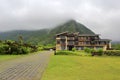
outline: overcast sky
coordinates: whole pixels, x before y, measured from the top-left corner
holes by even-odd
[[[120,35],[119,37],[120,31],[120,0],[0,0],[0,32],[4,31],[15,30],[24,30],[22,29],[30,30],[46,28],[50,28],[66,21],[70,19],[74,19],[79,22],[85,25],[92,30],[97,34],[101,34],[103,38],[109,38],[113,40],[120,40]]]

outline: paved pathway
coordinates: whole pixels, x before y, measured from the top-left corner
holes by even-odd
[[[43,72],[48,63],[50,55],[51,52],[45,51],[47,52],[42,52],[39,54],[31,55],[24,57],[8,61],[4,62],[5,63],[0,63],[0,80],[40,80]]]

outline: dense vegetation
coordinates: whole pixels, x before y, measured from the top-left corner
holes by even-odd
[[[103,52],[105,53],[103,54],[110,56],[120,56],[120,50],[108,50]]]
[[[93,55],[91,56],[98,55],[100,56],[103,55],[104,51],[103,53],[103,49],[99,48],[101,49],[95,49],[87,48],[87,46],[84,50],[85,52],[90,53]]]
[[[14,40],[16,41],[18,36],[21,35],[22,35],[25,41],[26,42],[37,44],[42,45],[40,44],[45,45],[50,44],[54,45],[55,43],[55,35],[58,33],[66,31],[75,32],[80,32],[82,34],[94,34],[94,32],[93,32],[85,26],[73,20],[71,20],[63,24],[52,29],[45,29],[34,31],[23,31],[19,30],[17,31],[3,32],[0,33],[0,40]]]
[[[96,50],[88,48],[85,48],[84,51],[88,53],[91,53],[92,55],[92,56],[96,55],[103,56],[101,55],[114,56],[120,56],[120,50],[108,50],[104,51],[101,49]]]
[[[71,55],[84,56],[91,56],[91,54],[89,53],[87,53],[81,50],[82,51],[76,51],[78,50],[74,51],[75,50],[71,51],[66,50],[62,51],[57,51],[55,55]]]
[[[109,50],[103,51],[103,49],[99,48],[101,49],[95,49],[87,48],[87,47],[83,49],[85,50],[81,50],[79,51],[74,48],[73,47],[72,51],[62,50],[63,51],[58,51],[54,54],[57,55],[72,55],[85,56],[96,56],[94,55],[100,56],[104,55],[111,56],[120,56],[120,50]]]
[[[15,55],[20,54],[27,54],[31,52],[34,52],[38,50],[37,46],[36,46],[26,43],[23,42],[22,37],[20,37],[20,39],[17,43],[17,41],[6,40],[4,41],[0,41],[0,54],[11,54],[9,55],[13,54],[17,54]]]
[[[120,50],[120,43],[114,43],[113,45],[112,43],[112,48],[116,50]]]

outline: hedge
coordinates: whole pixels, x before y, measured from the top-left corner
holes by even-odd
[[[84,50],[86,53],[91,53],[93,55],[91,56],[98,55],[100,56],[103,55],[103,49],[99,48],[101,49],[97,49],[97,50],[85,47]]]
[[[76,55],[75,52],[69,51],[58,51],[57,50],[56,55]]]
[[[105,53],[103,54],[110,56],[120,56],[120,50],[108,50],[103,52]]]
[[[101,49],[97,49],[99,50],[95,50],[91,51],[92,56],[96,55],[100,56],[104,55],[111,56],[120,56],[120,50],[110,50],[104,51]],[[82,55],[82,53],[78,51],[56,51],[56,55]],[[85,54],[84,52],[83,54]],[[86,53],[86,55],[87,55],[87,54]]]

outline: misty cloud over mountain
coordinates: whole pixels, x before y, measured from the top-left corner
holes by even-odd
[[[120,40],[119,34],[120,34],[119,28],[120,22],[120,4],[119,6],[120,0],[0,0],[0,32],[4,31],[15,30],[34,30],[46,28],[50,28],[54,27],[71,19],[74,19],[81,23],[85,25],[96,33],[102,35],[102,37],[107,38],[109,38],[115,40]]]

